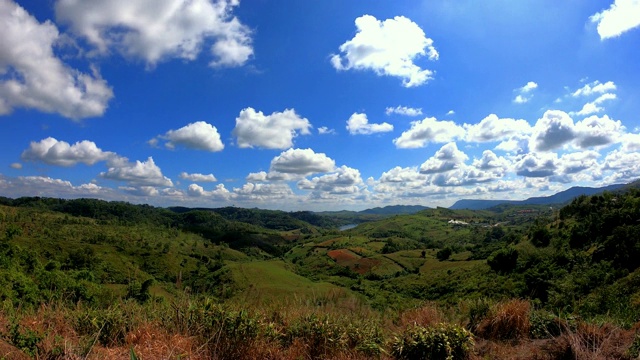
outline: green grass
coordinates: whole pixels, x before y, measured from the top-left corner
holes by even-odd
[[[332,292],[340,289],[335,285],[324,282],[315,282],[297,274],[287,268],[287,264],[281,260],[270,260],[266,261],[238,262],[228,265],[235,283],[243,291],[233,298],[245,302],[252,303],[257,301],[261,303],[274,303],[282,301],[291,301],[297,299],[326,296]]]

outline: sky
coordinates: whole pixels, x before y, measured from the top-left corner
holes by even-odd
[[[449,206],[459,199],[521,199],[552,194],[573,186],[602,186],[640,179],[640,0],[486,0],[310,1],[288,0],[0,0],[0,196],[85,197],[164,206],[211,207],[237,206],[292,211],[358,210],[387,205]]]

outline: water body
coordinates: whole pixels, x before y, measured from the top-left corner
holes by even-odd
[[[343,231],[348,230],[356,227],[358,225],[356,224],[346,224],[348,225],[344,225],[338,228],[340,229],[338,230]]]

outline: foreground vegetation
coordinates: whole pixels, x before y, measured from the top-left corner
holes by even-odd
[[[338,358],[457,359],[461,358],[532,359],[634,359],[640,352],[640,247],[640,191],[632,188],[623,192],[579,197],[563,207],[535,206],[501,206],[483,211],[428,209],[412,214],[376,216],[345,212],[320,214],[241,209],[167,209],[86,199],[70,200],[34,198],[0,199],[0,358],[90,358],[293,359]],[[347,220],[361,225],[345,231],[337,230]]]

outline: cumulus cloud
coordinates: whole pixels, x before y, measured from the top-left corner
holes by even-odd
[[[436,152],[434,156],[423,163],[420,167],[420,173],[425,174],[431,174],[445,172],[460,167],[469,158],[466,154],[458,149],[456,143],[452,142],[443,146]]]
[[[625,152],[629,152],[640,151],[640,134],[636,134],[630,133],[629,134],[625,134],[621,136],[622,150]]]
[[[71,145],[64,141],[59,141],[51,136],[38,142],[32,141],[28,149],[24,150],[21,156],[22,160],[40,162],[53,165],[69,167],[81,163],[88,165],[92,165],[100,161],[115,160],[119,157],[115,153],[101,150],[94,142],[84,140]]]
[[[165,134],[158,137],[168,141],[164,144],[168,148],[173,149],[177,146],[183,146],[187,148],[215,152],[221,151],[224,149],[224,145],[218,132],[216,127],[203,121],[200,121],[191,123],[177,130],[170,130]],[[150,142],[152,146],[158,143],[153,138]]]
[[[335,161],[323,153],[316,153],[311,149],[289,149],[272,159],[270,169],[271,171],[284,174],[309,175],[316,173],[321,173],[333,171],[335,167]]]
[[[620,140],[625,129],[621,122],[610,119],[607,115],[600,117],[594,115],[576,123],[575,128],[577,136],[576,142],[578,147],[585,148],[610,145]]]
[[[224,184],[218,184],[214,189],[210,191],[206,191],[202,186],[195,184],[190,184],[187,190],[187,195],[194,197],[208,197],[215,198],[218,200],[225,200],[229,199],[233,194],[225,188]]]
[[[232,133],[237,139],[237,145],[241,148],[253,148],[253,146],[271,149],[286,149],[293,146],[293,140],[298,134],[306,135],[310,134],[311,123],[305,118],[300,117],[293,109],[287,109],[283,112],[275,112],[270,115],[265,115],[260,111],[256,111],[250,107],[242,110],[236,120],[236,125]]]
[[[586,84],[581,88],[573,92],[572,95],[573,97],[588,96],[595,94],[601,94],[612,91],[616,90],[616,86],[614,82],[610,81],[605,82],[604,84],[597,80],[591,83]]]
[[[311,190],[316,193],[315,197],[323,197],[320,193],[325,193],[333,195],[341,195],[354,194],[360,192],[364,185],[359,170],[344,166],[339,167],[335,172],[310,179],[304,179],[298,182],[297,185],[299,189],[307,190]]]
[[[163,175],[160,168],[155,163],[152,157],[149,157],[145,162],[138,161],[131,163],[127,162],[119,164],[116,166],[109,167],[107,171],[100,173],[100,177],[107,179],[126,182],[132,186],[159,186],[170,187],[174,185],[171,180]]]
[[[517,120],[509,118],[500,118],[495,114],[491,114],[486,117],[476,124],[465,124],[463,125],[466,132],[465,140],[468,142],[486,142],[503,141],[508,140],[514,137],[519,137],[530,134],[532,132],[532,128],[527,121],[521,119]]]
[[[519,93],[513,101],[516,103],[526,103],[532,98],[531,91],[537,88],[538,84],[534,82],[531,81],[527,83],[527,84],[520,88],[519,88],[515,90]]]
[[[385,122],[380,124],[371,124],[368,122],[367,115],[362,113],[353,113],[347,122],[346,128],[350,134],[355,135],[359,134],[364,135],[368,135],[376,133],[388,132],[393,131],[393,125]]]
[[[206,174],[194,173],[190,174],[185,172],[183,172],[178,176],[182,179],[191,181],[196,182],[215,182],[217,181],[216,177],[212,174]]]
[[[421,183],[426,180],[426,176],[420,173],[416,167],[409,167],[405,168],[399,167],[395,167],[390,170],[386,172],[383,172],[379,180],[382,183],[412,183],[416,182]]]
[[[105,54],[113,50],[129,58],[141,59],[151,66],[167,58],[180,58],[186,60],[193,60],[197,58],[202,48],[210,45],[210,53],[214,59],[209,63],[213,66],[241,66],[253,55],[251,31],[232,14],[235,7],[239,5],[239,0],[140,0],[136,1],[122,0],[58,0],[55,5],[56,16],[59,21],[70,26],[71,31],[84,39],[96,48],[98,53]]]
[[[268,173],[264,171],[260,171],[260,172],[251,173],[246,177],[246,181],[249,182],[264,182],[268,180]]]
[[[101,198],[108,197],[114,193],[111,189],[101,187],[91,183],[74,186],[70,181],[40,176],[30,176],[11,178],[4,178],[0,174],[0,195],[14,198],[24,196],[37,196],[63,198],[90,197],[96,197]]]
[[[440,121],[433,117],[430,117],[423,120],[411,122],[411,128],[405,131],[397,138],[392,141],[399,148],[418,148],[425,147],[429,142],[440,143],[446,143],[465,136],[465,130],[452,121]]]
[[[533,129],[533,134],[530,141],[530,148],[540,151],[547,151],[559,148],[573,140],[576,136],[573,120],[567,113],[559,110],[547,110],[537,122]]]
[[[484,150],[480,159],[474,159],[473,166],[480,170],[488,170],[495,171],[502,175],[504,175],[510,166],[510,162],[503,157],[498,156],[490,150]]]
[[[392,107],[387,107],[385,111],[386,115],[396,114],[414,117],[422,115],[423,113],[421,108],[415,108],[403,106],[398,106],[394,108]]]
[[[277,199],[285,199],[293,197],[294,193],[288,184],[284,183],[247,183],[239,188],[233,188],[233,193],[239,197],[242,200],[265,201]]]
[[[66,65],[54,54],[54,46],[61,37],[56,26],[49,21],[41,23],[22,8],[11,0],[0,0],[0,31],[3,39],[0,43],[0,102],[0,115],[10,114],[15,108],[31,108],[48,113],[57,113],[65,117],[75,120],[103,115],[113,94],[112,90],[102,78],[95,67],[90,74],[81,72]]]
[[[597,24],[597,30],[601,40],[617,37],[625,32],[637,27],[640,26],[640,1],[636,0],[615,0],[613,4],[607,9],[595,14],[590,17],[590,21]]]
[[[424,84],[433,77],[433,72],[427,69],[423,69],[414,63],[415,59],[425,56],[431,60],[437,60],[439,56],[438,52],[433,46],[433,40],[426,37],[425,33],[416,23],[405,17],[401,16],[381,21],[370,15],[364,15],[355,20],[357,32],[353,39],[347,41],[340,46],[340,54],[332,55],[331,64],[338,70],[373,70],[376,74],[400,77],[405,87],[412,87]]]
[[[586,170],[590,170],[592,171],[599,166],[597,159],[601,156],[598,152],[591,150],[587,151],[564,154],[558,159],[559,172],[560,174],[567,175],[575,174]]]
[[[520,176],[538,178],[543,178],[552,176],[556,173],[558,166],[558,158],[556,153],[530,153],[521,157],[515,164],[516,174]]]
[[[604,110],[604,107],[600,106],[603,102],[610,100],[614,100],[618,97],[612,93],[606,93],[601,95],[593,101],[585,104],[581,110],[576,113],[578,115],[588,115],[600,112]]]

